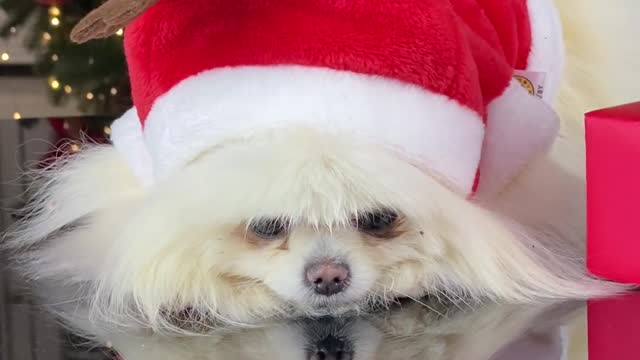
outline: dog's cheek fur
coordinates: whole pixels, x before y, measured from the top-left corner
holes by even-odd
[[[411,258],[388,267],[380,282],[386,285],[386,291],[394,295],[416,297],[427,293],[446,299],[462,297],[473,300],[487,299],[501,301],[527,302],[574,297],[579,298],[604,295],[620,289],[616,286],[594,280],[585,274],[582,254],[572,244],[562,244],[563,238],[542,239],[549,235],[521,227],[460,199],[450,198],[447,202],[447,209],[424,222],[424,242],[443,244],[439,252],[417,248]],[[557,242],[552,246],[548,246],[548,242]]]
[[[215,270],[214,264],[227,264],[219,258],[227,255],[205,244],[212,237],[203,238],[203,233],[182,233],[180,242],[166,243],[180,225],[154,220],[154,215],[161,215],[149,208],[149,196],[129,171],[117,151],[111,146],[97,146],[80,155],[59,162],[56,167],[38,174],[40,187],[29,205],[30,218],[9,231],[2,247],[12,253],[16,270],[33,283],[59,284],[78,290],[70,300],[86,300],[91,307],[89,314],[92,318],[121,324],[143,322],[155,328],[177,331],[162,314],[170,306],[191,306],[211,311],[222,322],[239,322],[279,315],[282,305],[267,288]],[[75,223],[74,227],[66,231],[62,227]]]
[[[138,256],[126,256],[129,264],[121,263],[117,264],[118,271],[101,283],[96,294],[96,299],[110,299],[106,304],[97,306],[95,310],[104,311],[104,317],[108,319],[113,313],[118,314],[124,312],[132,304],[122,303],[122,299],[131,301],[153,329],[172,328],[171,317],[187,308],[192,309],[196,312],[189,321],[193,321],[199,318],[206,319],[211,325],[213,321],[234,325],[241,325],[265,317],[269,318],[284,315],[284,305],[270,289],[254,279],[226,273],[217,267],[214,258],[205,257],[210,252],[199,246],[181,248],[171,247],[162,250],[155,256],[143,259]]]

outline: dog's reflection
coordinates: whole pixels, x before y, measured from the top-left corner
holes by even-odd
[[[305,335],[305,344],[306,358],[310,360],[334,360],[339,359],[346,360],[350,360],[354,359],[355,353],[355,345],[353,337],[356,329],[352,329],[349,323],[344,324],[333,319],[328,318],[317,321],[311,321],[304,327]]]
[[[102,343],[110,343],[123,360],[220,360],[227,359],[250,360],[254,359],[329,360],[517,360],[561,360],[566,356],[567,342],[562,327],[581,314],[582,303],[573,303],[534,307],[497,305],[478,306],[474,308],[435,308],[413,303],[385,312],[363,316],[343,318],[300,319],[241,328],[226,327],[210,331],[200,336],[170,336],[128,331],[100,332],[96,324],[89,325]]]

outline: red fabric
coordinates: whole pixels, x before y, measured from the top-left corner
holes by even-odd
[[[49,149],[41,158],[37,165],[40,168],[47,168],[53,165],[62,156],[61,149],[67,149],[69,144],[82,142],[83,138],[89,138],[93,143],[104,144],[109,143],[109,139],[105,135],[103,131],[92,130],[88,125],[91,119],[77,118],[71,118],[67,119],[61,118],[48,118],[47,120],[50,127],[53,132],[51,142]]]
[[[587,218],[588,222],[587,261],[588,269],[594,274],[615,281],[640,284],[640,222],[639,213],[640,205],[640,156],[640,103],[627,105],[593,112],[586,115],[587,185]]]
[[[524,69],[531,50],[531,29],[526,1],[512,0],[453,0],[452,3],[458,15],[462,21],[462,26],[466,32],[469,45],[472,51],[475,62],[479,68],[479,83],[481,88],[485,106],[494,99],[502,94],[513,75],[513,69]]]
[[[56,5],[60,5],[64,4],[68,2],[67,0],[35,0],[35,2],[44,5],[51,6]]]
[[[508,64],[516,69],[522,70],[526,69],[528,60],[531,50],[532,43],[530,19],[528,15],[527,1],[498,0],[478,0],[478,2],[483,9],[487,18],[497,31],[503,53]],[[511,16],[505,16],[506,13]]]
[[[54,132],[57,138],[59,139],[67,135],[68,135],[66,130],[64,127],[64,119],[62,118],[49,118],[48,121],[50,126]]]
[[[485,105],[501,94],[508,85],[515,65],[521,68],[530,51],[531,35],[525,0],[244,0],[161,0],[128,27],[125,42],[131,76],[133,96],[140,117],[144,123],[155,100],[182,80],[205,70],[229,66],[290,64],[322,67],[388,77],[421,86],[433,92],[443,94],[484,115]]]
[[[634,292],[621,297],[608,299],[594,300],[589,301],[587,309],[588,333],[588,346],[589,360],[635,360],[639,358],[638,351],[638,335],[640,331],[640,293]]]

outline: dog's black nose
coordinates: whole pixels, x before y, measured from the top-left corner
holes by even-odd
[[[328,336],[316,344],[315,348],[316,350],[309,352],[308,360],[352,360],[354,355],[354,354],[346,340],[340,339],[333,336]]]
[[[343,291],[348,287],[350,279],[350,271],[347,265],[333,260],[327,260],[310,264],[305,271],[306,283],[319,295],[330,296],[337,294]]]

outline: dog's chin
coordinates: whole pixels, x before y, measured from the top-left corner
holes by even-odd
[[[321,297],[315,296],[308,299],[306,303],[302,306],[309,309],[307,312],[311,315],[316,316],[337,316],[355,312],[361,312],[370,310],[364,298],[356,299],[346,296],[336,295],[329,297]]]
[[[350,315],[353,315],[370,312],[370,309],[366,307],[364,303],[358,303],[354,302],[346,303],[334,303],[327,302],[320,304],[316,304],[309,310],[305,311],[305,315],[312,318],[317,317],[338,317]]]

